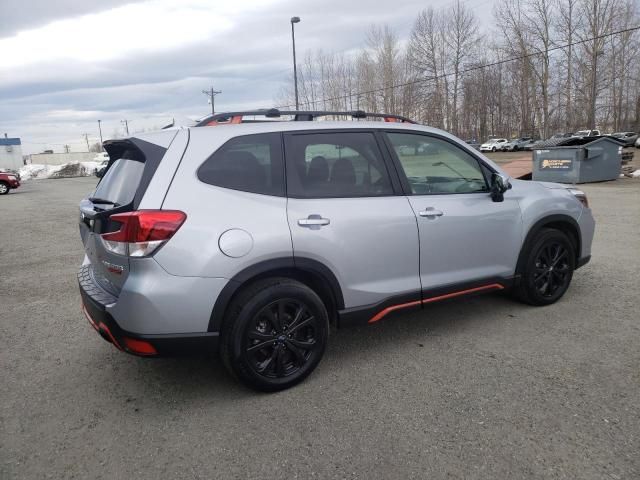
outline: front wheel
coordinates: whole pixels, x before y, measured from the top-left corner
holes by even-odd
[[[493,151],[495,154],[496,150],[496,147],[493,147],[492,149],[492,153]]]
[[[553,229],[543,229],[537,234],[528,251],[523,253],[526,255],[520,281],[515,291],[516,296],[522,301],[529,304],[539,306],[553,304],[564,295],[570,284],[575,266],[575,248],[567,235],[560,231]]]
[[[324,354],[329,334],[328,315],[324,304],[315,292],[302,283],[287,278],[273,278],[260,281],[241,292],[233,302],[225,319],[222,331],[221,356],[228,369],[246,385],[257,390],[271,392],[286,389],[304,380],[316,367]]]

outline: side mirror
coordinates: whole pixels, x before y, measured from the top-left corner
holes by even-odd
[[[504,199],[504,192],[505,192],[512,187],[507,176],[497,173],[493,173],[491,181],[491,197],[494,202],[502,202]]]

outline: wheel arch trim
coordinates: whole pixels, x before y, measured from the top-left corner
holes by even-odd
[[[255,264],[240,271],[229,280],[216,299],[210,317],[207,332],[220,332],[227,309],[235,295],[245,286],[249,283],[259,279],[271,276],[281,276],[295,278],[299,276],[311,276],[323,282],[328,288],[336,311],[344,308],[344,299],[341,287],[335,275],[330,268],[316,260],[304,257],[284,257],[266,260]],[[328,312],[330,316],[335,312]]]
[[[569,231],[574,237],[576,244],[575,261],[577,266],[581,255],[582,240],[580,227],[576,219],[568,215],[562,214],[553,214],[544,217],[536,221],[529,229],[526,235],[521,248],[516,267],[516,275],[521,274],[526,258],[526,253],[531,246],[536,235],[540,230],[547,227],[551,227],[564,224],[569,227]]]

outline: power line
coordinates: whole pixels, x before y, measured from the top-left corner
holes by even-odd
[[[375,93],[418,84],[454,75],[454,73],[450,72],[392,85],[333,97],[319,99],[313,101],[301,102],[302,105],[314,105],[318,103],[344,99]],[[600,35],[563,45],[547,48],[546,54],[554,51],[589,42],[595,40],[629,32],[640,29],[640,25],[625,29]],[[544,51],[538,51],[486,64],[478,65],[460,70],[458,75],[519,60],[521,60],[545,53]],[[275,108],[291,108],[293,105],[283,105]]]

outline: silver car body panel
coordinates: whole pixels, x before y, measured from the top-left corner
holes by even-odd
[[[423,289],[428,290],[440,286],[488,278],[513,276],[524,234],[517,192],[511,191],[506,192],[504,202],[494,202],[487,193],[436,195],[416,195],[408,197],[417,217],[420,235],[420,270]],[[429,209],[443,214],[439,216],[421,216],[420,212],[428,213]]]
[[[107,307],[107,310],[124,330],[134,333],[145,334],[181,334],[206,332],[215,299],[228,281],[219,278],[185,277],[170,275],[152,258],[131,259],[129,276],[115,303]]]
[[[287,198],[243,192],[219,187],[201,182],[197,177],[197,169],[218,147],[231,138],[237,136],[240,132],[227,127],[191,129],[188,152],[183,159],[162,205],[163,209],[184,211],[187,215],[186,221],[175,235],[154,257],[171,275],[226,278],[230,279],[242,270],[259,262],[275,258],[292,257],[293,253],[286,211]],[[253,246],[247,254],[238,258],[230,257],[222,252],[219,244],[221,236],[226,232],[234,229],[244,231],[252,238]]]
[[[172,136],[158,138],[141,136],[140,138],[145,141],[158,140],[164,140],[165,142],[170,139],[166,146],[167,150],[154,175],[139,205],[139,209],[152,209],[161,207],[165,196],[173,179],[180,161],[185,153],[188,144],[189,136],[189,130],[183,130],[166,132]]]
[[[420,291],[418,233],[415,217],[405,197],[401,196],[380,197],[302,199],[290,198],[288,206],[289,226],[291,230],[294,256],[314,259],[324,264],[334,273],[342,289],[346,308],[371,304],[396,295]],[[307,219],[312,214],[327,220],[328,224],[315,229],[299,224],[299,220]]]

